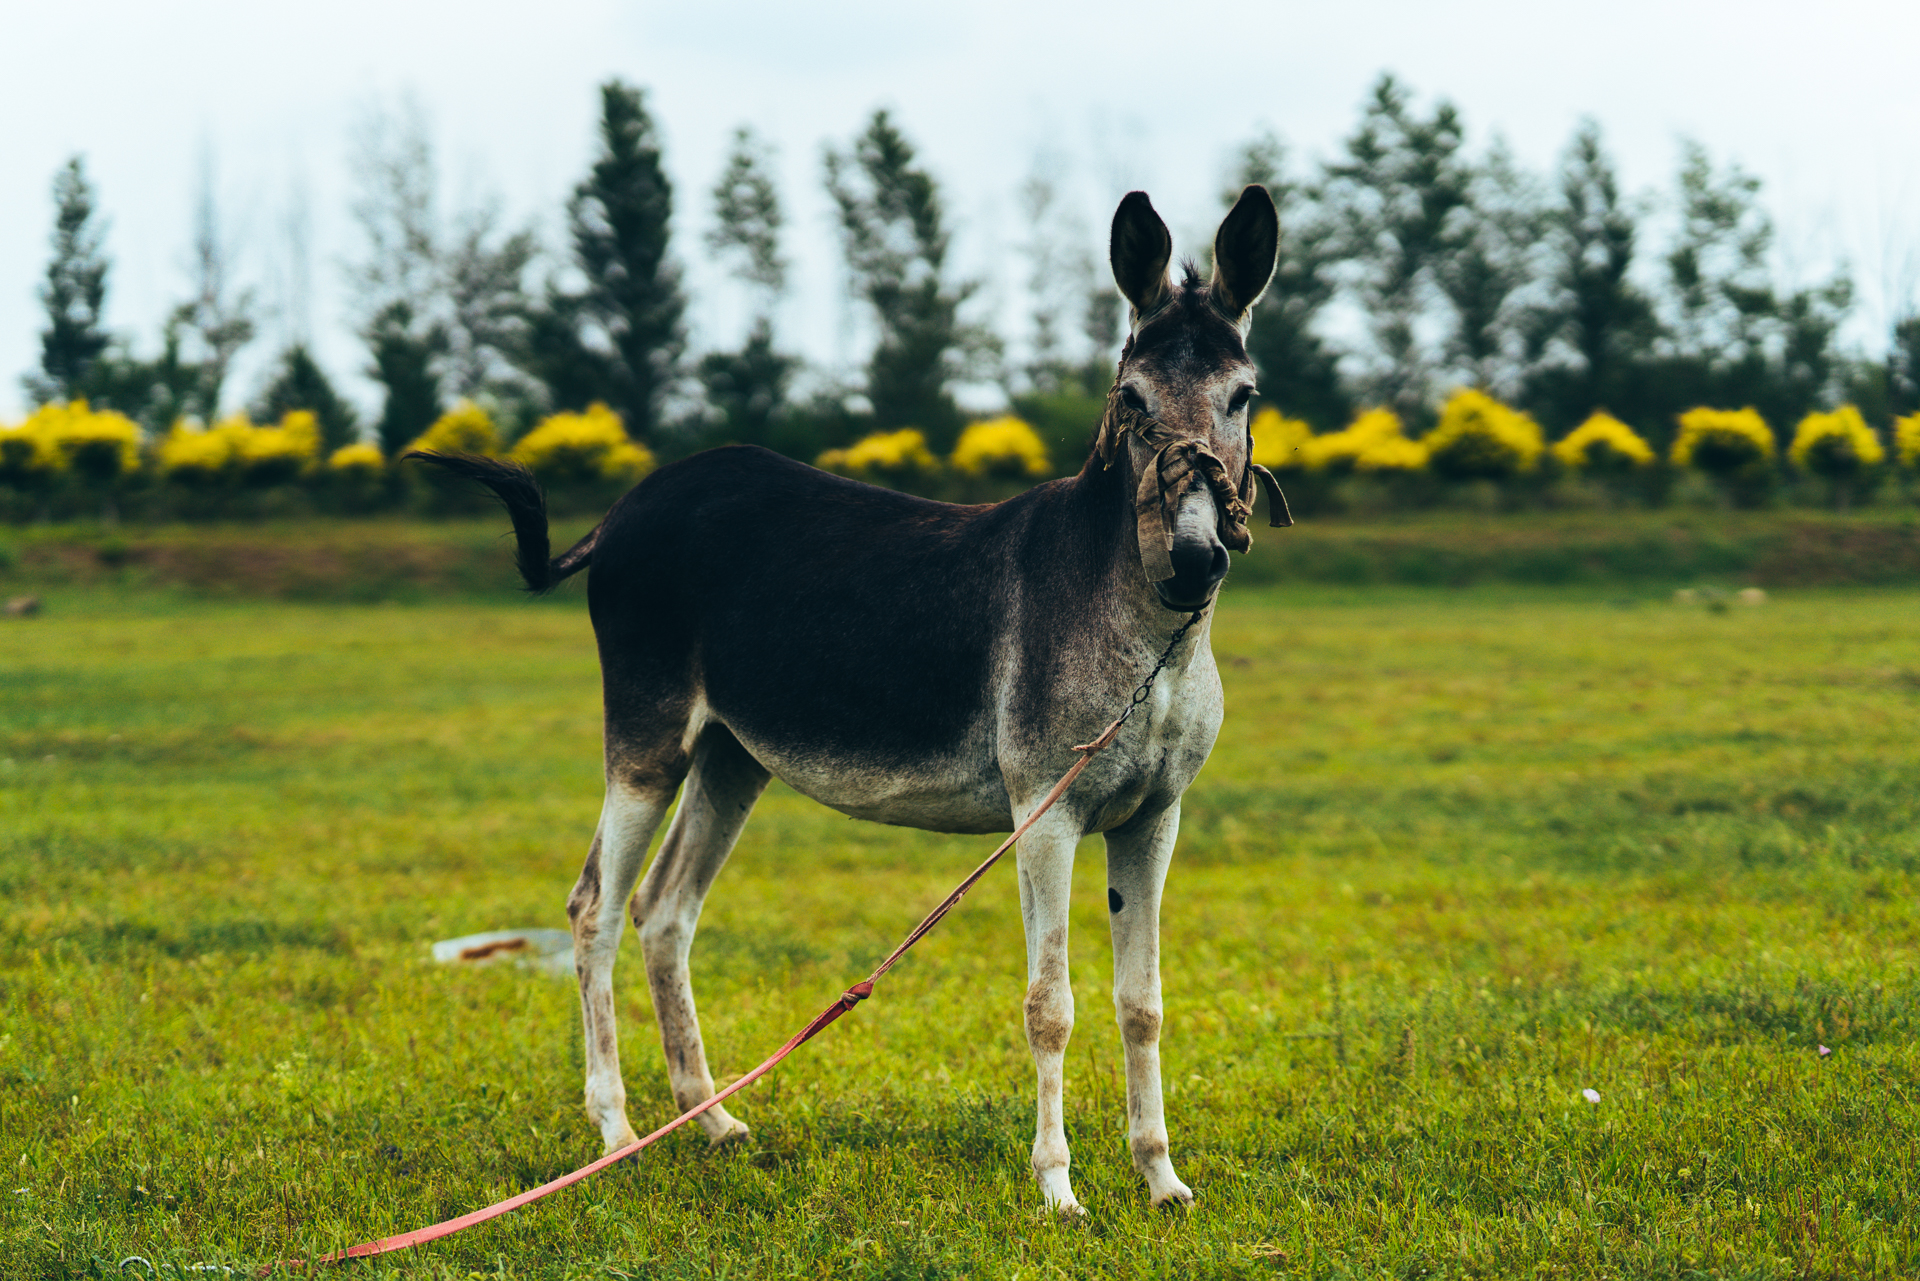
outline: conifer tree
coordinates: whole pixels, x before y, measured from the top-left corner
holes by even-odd
[[[47,313],[47,328],[41,331],[41,369],[22,380],[26,393],[37,402],[67,400],[86,394],[87,375],[110,341],[102,320],[110,265],[104,251],[104,227],[95,212],[95,194],[78,154],[57,172],[53,185],[55,223],[51,240],[53,252],[38,296]]]
[[[1434,273],[1448,253],[1457,230],[1455,214],[1469,202],[1469,172],[1461,157],[1464,130],[1454,107],[1443,101],[1425,118],[1412,109],[1407,91],[1390,75],[1383,75],[1375,84],[1358,129],[1346,140],[1344,157],[1327,169],[1327,197],[1343,233],[1343,256],[1348,260],[1357,298],[1373,332],[1377,361],[1370,380],[1375,394],[1407,416],[1418,416],[1427,407],[1437,355],[1421,340],[1421,318],[1433,312],[1437,284]]]
[[[435,210],[436,171],[426,126],[417,106],[408,102],[398,116],[376,113],[361,123],[357,168],[361,189],[352,211],[366,241],[366,256],[352,274],[364,318],[359,332],[371,358],[365,372],[383,386],[384,395],[376,432],[382,449],[391,455],[424,432],[442,412],[441,364],[451,345],[442,302],[439,235]]]
[[[253,407],[254,419],[263,422],[275,422],[289,411],[304,410],[314,413],[317,418],[324,450],[330,452],[358,440],[357,416],[351,404],[340,397],[304,342],[295,341],[280,354],[275,371]]]
[[[1634,213],[1624,195],[1596,121],[1582,121],[1562,158],[1558,180],[1559,202],[1549,213],[1547,242],[1553,298],[1536,313],[1531,345],[1537,358],[1527,398],[1550,428],[1569,429],[1599,408],[1630,414],[1638,407],[1628,383],[1635,364],[1648,356],[1656,333],[1652,305],[1630,278],[1638,234]]]
[[[978,286],[950,281],[945,273],[949,239],[937,186],[887,112],[878,110],[848,152],[827,151],[826,184],[837,208],[845,256],[856,294],[871,308],[879,333],[867,366],[867,391],[876,428],[918,427],[933,447],[943,452],[954,443],[962,420],[948,388],[968,361],[991,347],[986,335],[962,324],[957,313]]]
[[[641,90],[616,79],[601,86],[600,152],[586,180],[577,187],[569,207],[575,264],[587,280],[585,291],[571,292],[551,287],[545,307],[532,321],[529,337],[530,368],[543,380],[555,408],[582,408],[588,400],[604,400],[621,413],[629,434],[645,439],[661,427],[668,396],[681,375],[685,303],[678,269],[668,255],[673,190],[662,165],[660,143]]]
[[[745,127],[736,130],[725,170],[712,192],[715,221],[705,240],[710,250],[730,262],[731,272],[753,292],[752,320],[743,345],[738,351],[708,353],[700,362],[699,375],[710,401],[725,416],[727,436],[734,441],[767,445],[774,420],[786,402],[788,385],[800,362],[777,351],[774,339],[774,314],[786,288],[786,262],[779,249],[784,215],[770,171],[771,152]]]

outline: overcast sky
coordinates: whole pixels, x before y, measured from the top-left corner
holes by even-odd
[[[1147,187],[1186,249],[1210,229],[1230,153],[1262,128],[1282,135],[1300,164],[1333,154],[1377,74],[1391,69],[1421,96],[1457,102],[1476,149],[1498,131],[1530,167],[1549,168],[1581,115],[1599,118],[1630,188],[1668,187],[1683,135],[1763,177],[1787,273],[1803,284],[1848,260],[1863,294],[1855,342],[1882,326],[1890,292],[1910,292],[1919,240],[1920,5],[1622,0],[1599,7],[1516,2],[1073,4],[1057,0],[652,3],[347,0],[289,6],[242,0],[11,5],[0,128],[0,419],[22,412],[18,376],[38,361],[36,287],[46,259],[50,176],[71,153],[84,153],[111,224],[109,323],[150,351],[165,311],[187,291],[186,258],[199,157],[213,156],[222,211],[240,247],[240,269],[271,312],[235,390],[250,396],[262,361],[292,325],[285,279],[288,209],[307,209],[313,260],[312,325],[324,364],[370,405],[337,268],[357,251],[348,209],[351,125],[372,106],[411,93],[426,110],[440,154],[445,209],[496,196],[512,220],[538,222],[557,246],[565,197],[591,160],[597,83],[615,74],[647,87],[677,187],[676,246],[689,271],[696,346],[733,342],[739,299],[703,262],[697,240],[731,129],[747,122],[778,145],[797,273],[785,340],[828,367],[859,357],[820,181],[822,144],[845,144],[876,106],[890,107],[946,190],[959,267],[988,281],[982,305],[1014,317],[1020,305],[1015,191],[1044,151],[1073,193],[1090,247],[1098,248],[1114,202],[1129,186]]]

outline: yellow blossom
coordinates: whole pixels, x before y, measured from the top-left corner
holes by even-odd
[[[655,457],[645,446],[628,438],[619,415],[603,403],[596,402],[580,413],[562,412],[547,417],[515,445],[510,457],[532,469],[543,479],[553,483],[636,482],[656,467]]]
[[[1304,421],[1286,417],[1276,408],[1269,406],[1260,410],[1251,424],[1253,442],[1252,461],[1275,471],[1298,471],[1306,468],[1306,446],[1313,438],[1312,428]]]
[[[370,480],[379,476],[385,468],[385,460],[377,446],[364,442],[359,442],[344,446],[332,453],[327,461],[327,467],[332,474],[363,480]]]
[[[1912,469],[1920,469],[1920,412],[1895,419],[1893,426],[1893,435],[1897,460],[1902,466]]]
[[[1354,470],[1365,473],[1416,472],[1425,469],[1430,464],[1430,451],[1424,442],[1395,436],[1381,438],[1366,445],[1354,458]]]
[[[968,476],[1026,477],[1037,478],[1050,474],[1051,466],[1044,444],[1030,425],[1016,416],[1003,417],[971,423],[961,434],[951,459],[954,469]]]
[[[1762,417],[1750,407],[1735,411],[1702,407],[1688,411],[1680,417],[1680,431],[1672,446],[1671,461],[1677,466],[1689,466],[1715,474],[1728,474],[1773,457],[1775,445],[1772,433]]]
[[[434,422],[409,448],[444,453],[462,453],[492,456],[499,448],[499,437],[495,426],[487,412],[470,400],[463,399]]]
[[[821,469],[854,476],[883,476],[897,480],[936,473],[940,464],[928,448],[924,432],[911,427],[871,434],[845,449],[827,450],[815,462]]]
[[[51,404],[38,408],[20,428],[39,437],[57,456],[57,469],[72,472],[94,481],[105,481],[134,472],[139,466],[139,427],[130,419],[116,411],[93,411],[84,398],[63,405]]]
[[[1806,472],[1837,479],[1878,465],[1885,460],[1886,451],[1854,405],[1846,405],[1830,413],[1810,413],[1799,423],[1788,452],[1794,466]]]
[[[1357,468],[1361,457],[1371,455],[1386,458],[1397,448],[1392,442],[1410,443],[1404,435],[1401,422],[1397,415],[1385,407],[1376,407],[1362,412],[1349,426],[1337,432],[1308,436],[1298,442],[1299,456],[1306,470],[1319,470]]]
[[[1443,406],[1437,426],[1421,440],[1429,450],[1433,470],[1456,479],[1502,479],[1531,470],[1545,447],[1542,431],[1532,418],[1507,406],[1483,392],[1467,387],[1456,391]]]
[[[1597,411],[1567,436],[1551,447],[1552,453],[1566,467],[1576,470],[1591,467],[1610,469],[1649,466],[1656,460],[1656,454],[1648,443],[1624,423],[1603,411]]]

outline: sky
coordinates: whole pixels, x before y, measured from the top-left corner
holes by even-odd
[[[1623,0],[1596,7],[1495,0],[1344,4],[1024,0],[670,3],[335,0],[326,5],[270,5],[253,0],[75,1],[13,8],[7,19],[9,70],[0,80],[0,422],[25,412],[18,377],[36,365],[52,174],[71,154],[83,154],[110,222],[108,324],[150,354],[165,313],[186,295],[194,199],[208,165],[240,278],[260,299],[262,335],[235,371],[237,398],[253,393],[270,351],[304,328],[336,382],[371,407],[341,268],[359,252],[349,209],[354,122],[409,98],[422,107],[438,152],[444,212],[495,200],[510,222],[535,224],[559,247],[566,196],[592,160],[598,83],[616,75],[646,88],[676,188],[675,244],[687,271],[695,349],[736,342],[745,299],[698,245],[732,129],[746,123],[777,146],[795,282],[781,319],[784,341],[830,373],[859,363],[862,321],[848,301],[821,177],[823,146],[845,146],[876,108],[889,108],[942,185],[954,228],[954,266],[982,283],[978,314],[1016,333],[1022,308],[1018,187],[1041,164],[1069,195],[1066,225],[1098,255],[1113,205],[1131,187],[1147,188],[1185,251],[1210,235],[1233,152],[1263,129],[1279,134],[1299,167],[1333,156],[1376,77],[1391,70],[1427,104],[1444,96],[1461,108],[1472,149],[1500,134],[1528,167],[1549,170],[1581,117],[1598,119],[1629,189],[1669,188],[1683,137],[1761,177],[1789,283],[1811,283],[1846,262],[1861,291],[1850,340],[1866,346],[1920,286],[1919,5],[1832,0],[1828,4]],[[290,222],[305,223],[312,290],[289,287]]]

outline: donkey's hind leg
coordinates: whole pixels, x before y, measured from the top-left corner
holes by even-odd
[[[701,734],[694,749],[692,767],[668,833],[632,901],[631,911],[639,933],[674,1098],[683,1111],[711,1097],[715,1090],[706,1059],[689,976],[688,957],[704,900],[770,776],[723,726],[711,723]],[[696,1119],[714,1143],[744,1136],[748,1129],[722,1107],[711,1108]]]
[[[670,769],[643,771],[608,768],[606,798],[592,847],[566,905],[573,932],[575,965],[580,988],[586,1060],[585,1106],[589,1119],[600,1129],[607,1153],[636,1140],[626,1115],[626,1095],[620,1069],[611,978],[624,921],[622,909],[644,863],[646,850],[685,771],[684,758],[675,750]]]

